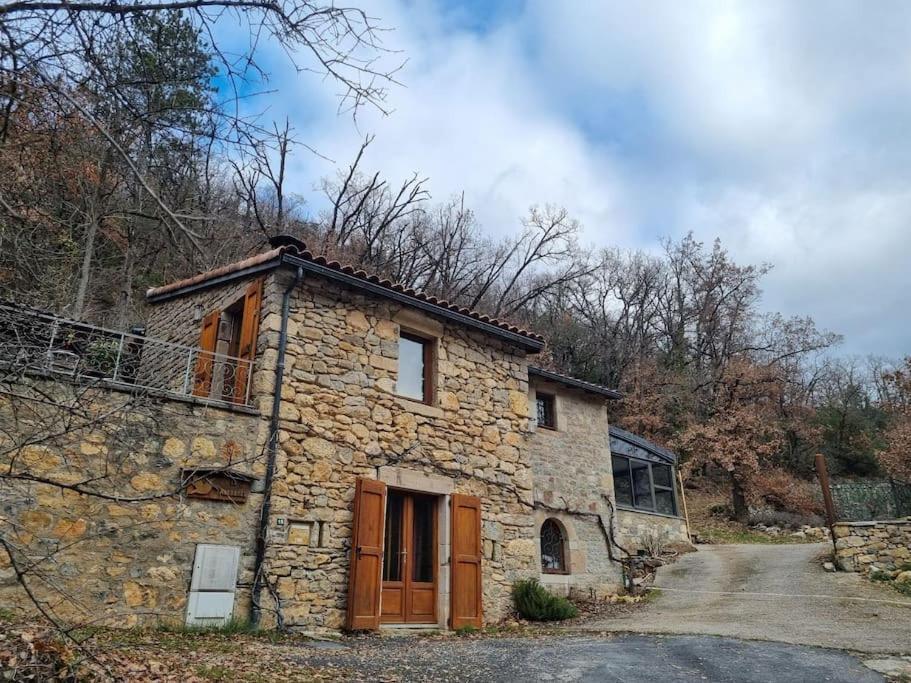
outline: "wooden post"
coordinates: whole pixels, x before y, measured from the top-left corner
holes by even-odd
[[[822,491],[828,524],[831,529],[836,520],[834,505],[831,492],[829,478],[824,455],[818,453],[815,457],[815,467]]]
[[[682,504],[687,532],[687,537],[692,544],[692,536],[689,524],[687,506],[685,496],[684,485],[681,472],[677,468],[677,476],[679,484],[680,493],[680,497]]]
[[[827,519],[831,540],[833,544],[833,561],[837,561],[837,550],[834,526],[836,519],[836,513],[832,496],[825,458],[823,454],[816,454],[815,459],[815,465],[818,477],[822,490]]]

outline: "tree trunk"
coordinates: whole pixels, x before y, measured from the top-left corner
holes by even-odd
[[[101,206],[101,199],[106,179],[107,168],[110,156],[109,147],[104,153],[101,163],[98,182],[88,210],[89,218],[85,239],[85,250],[83,256],[73,311],[73,318],[79,320],[84,316],[87,293],[90,280],[94,250],[95,241],[103,214]]]
[[[94,251],[94,244],[99,224],[99,216],[95,206],[91,210],[91,218],[88,225],[85,237],[85,250],[83,256],[73,310],[73,319],[80,320],[84,313],[85,303],[91,272],[91,267]]]
[[[736,477],[732,476],[731,481],[732,506],[733,508],[734,519],[739,522],[744,524],[748,522],[749,515],[749,511],[744,490],[742,485]]]
[[[123,279],[120,299],[119,324],[119,329],[126,330],[133,311],[133,287],[134,265],[134,252],[130,239],[128,241],[124,258],[124,266]]]

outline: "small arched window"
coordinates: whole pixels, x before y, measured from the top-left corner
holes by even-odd
[[[547,519],[542,525],[540,534],[542,571],[545,573],[566,574],[570,572],[566,556],[566,538],[561,525],[555,519]]]

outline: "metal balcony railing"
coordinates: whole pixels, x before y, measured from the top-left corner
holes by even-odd
[[[122,332],[62,318],[38,310],[0,302],[0,365],[6,374],[18,372],[45,374],[63,379],[98,382],[121,387],[149,391],[181,398],[195,397],[233,405],[250,405],[254,361],[154,339],[136,331]]]

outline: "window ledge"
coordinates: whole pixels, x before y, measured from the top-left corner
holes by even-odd
[[[675,515],[635,508],[617,504],[616,507],[618,511],[655,516],[683,521],[683,517],[679,515]]]
[[[434,405],[430,405],[411,399],[405,398],[400,396],[396,396],[395,401],[401,407],[409,411],[426,417],[437,418],[441,418],[445,415],[442,408]]]

